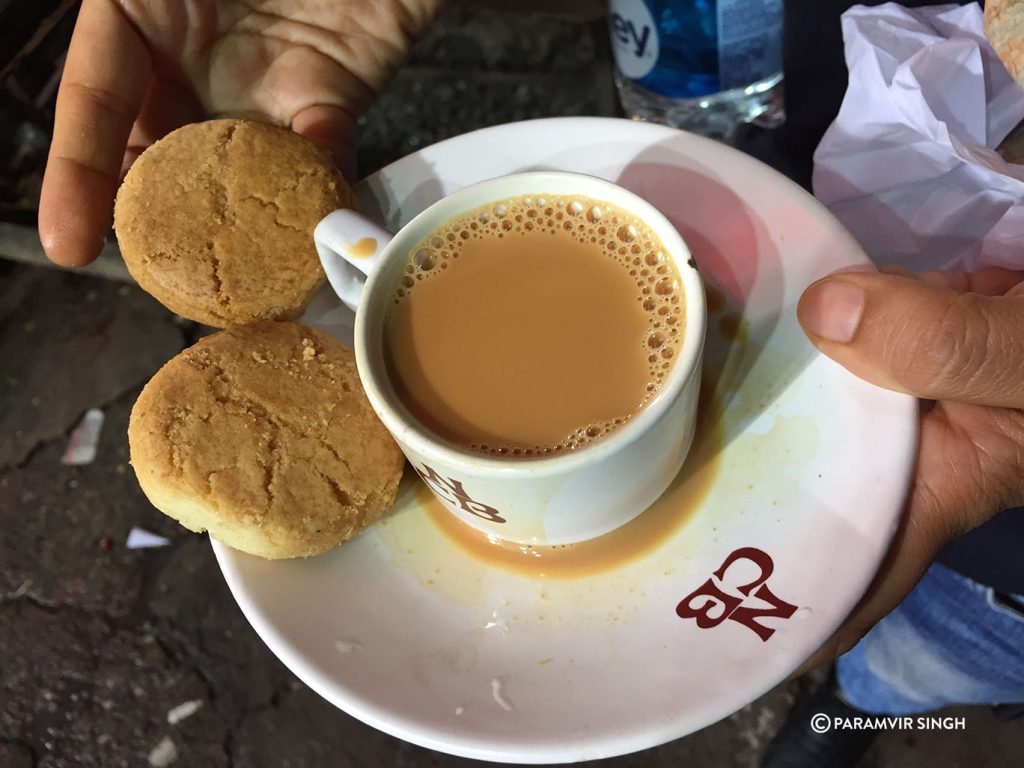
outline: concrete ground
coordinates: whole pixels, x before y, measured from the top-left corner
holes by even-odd
[[[344,766],[466,767],[477,763],[414,747],[373,730],[321,700],[279,663],[247,624],[224,585],[205,536],[191,535],[153,509],[142,495],[127,461],[126,427],[129,411],[143,384],[163,363],[205,331],[176,317],[129,282],[0,260],[0,768],[160,765],[246,768]],[[602,27],[456,8],[420,47],[414,60],[364,120],[360,159],[365,172],[443,137],[484,125],[553,114],[611,114],[616,109]],[[1024,764],[1024,721],[1001,723],[984,707],[951,711],[968,719],[966,730],[922,733],[888,732],[879,738],[862,765],[878,768],[944,767],[991,768]],[[764,746],[782,723],[798,695],[822,680],[819,673],[780,687],[723,722],[661,748],[600,763],[609,768],[649,766],[756,766]],[[80,467],[61,463],[69,435],[87,409],[100,408],[106,417],[94,462]],[[38,248],[27,229],[0,229],[0,252],[22,261],[38,260]],[[124,543],[135,526],[169,538],[164,548],[131,550]],[[103,274],[124,275],[112,249]],[[192,714],[171,724],[168,714]]]

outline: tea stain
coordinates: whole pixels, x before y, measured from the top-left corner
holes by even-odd
[[[726,314],[719,319],[718,324],[718,329],[719,333],[723,338],[733,342],[744,343],[747,339],[747,332],[748,324],[744,322],[739,314],[734,312]]]
[[[462,552],[483,564],[534,579],[578,579],[620,568],[646,555],[673,537],[706,500],[718,476],[722,460],[723,420],[721,408],[709,382],[705,382],[693,446],[681,470],[664,494],[648,509],[629,523],[610,533],[587,542],[557,546],[520,545],[491,538],[462,523],[443,507],[423,484],[417,490],[417,500],[437,529]]]
[[[346,244],[346,250],[349,256],[354,259],[366,259],[374,256],[378,249],[378,245],[377,240],[371,237],[365,237],[352,244]]]
[[[718,289],[705,280],[705,295],[707,311],[709,315],[716,314],[723,311],[727,305],[726,299],[723,293]]]

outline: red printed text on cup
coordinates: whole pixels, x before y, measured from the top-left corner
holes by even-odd
[[[428,465],[423,464],[421,468],[416,468],[417,473],[430,488],[445,500],[478,517],[494,523],[506,523],[505,518],[501,516],[496,508],[473,499],[465,489],[462,482],[451,477],[445,478]]]

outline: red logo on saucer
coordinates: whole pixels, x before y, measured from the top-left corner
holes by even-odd
[[[451,478],[445,478],[428,465],[424,464],[421,468],[415,468],[418,474],[428,486],[444,499],[466,511],[476,516],[494,523],[505,523],[506,521],[499,513],[497,509],[481,502],[472,499],[466,491],[461,481]]]
[[[769,588],[767,582],[774,570],[774,562],[766,552],[755,548],[742,548],[733,551],[706,582],[680,602],[676,609],[677,615],[684,619],[695,619],[698,627],[709,630],[727,620],[735,621],[752,630],[765,642],[777,631],[758,622],[759,618],[774,618],[789,619],[798,608],[778,597]],[[759,576],[748,583],[738,586],[730,586],[725,579],[730,568],[741,561],[753,563],[760,571]],[[751,596],[761,603],[758,607],[749,606]],[[768,608],[760,606],[767,603]]]

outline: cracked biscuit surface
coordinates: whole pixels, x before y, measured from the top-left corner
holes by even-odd
[[[205,338],[170,361],[146,385],[132,410],[128,432],[132,464],[144,493],[155,506],[193,531],[208,530],[212,537],[239,550],[267,558],[309,557],[341,544],[378,519],[394,501],[404,462],[401,452],[372,409],[358,380],[353,352],[335,338],[295,323],[267,321],[230,328]]]
[[[224,119],[186,125],[153,144],[134,162],[116,196],[114,228],[127,267],[140,286],[171,310],[191,320],[219,327],[268,319],[297,317],[325,278],[311,235],[317,223],[332,210],[355,207],[353,194],[327,155],[306,139],[285,128],[245,120]]]
[[[1005,67],[1019,84],[1024,85],[1024,0],[988,0],[984,8],[984,28],[986,36]]]

